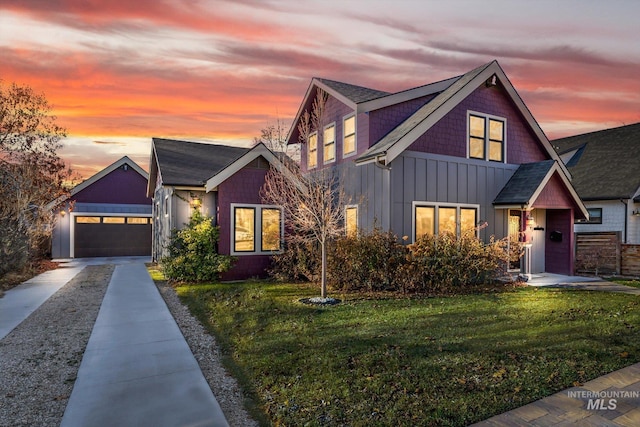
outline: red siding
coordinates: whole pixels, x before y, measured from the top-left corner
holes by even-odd
[[[230,255],[231,223],[231,203],[261,204],[259,192],[263,184],[267,170],[245,167],[218,186],[218,223],[220,227],[219,253]],[[244,255],[237,257],[237,261],[233,268],[222,275],[222,280],[240,280],[255,277],[264,277],[266,274],[265,269],[270,265],[270,257],[266,255]]]
[[[142,176],[130,167],[125,171],[121,167],[111,172],[86,188],[77,193],[73,198],[76,202],[87,203],[131,204],[139,204],[152,205],[152,200],[146,196],[147,179]]]
[[[506,139],[507,149],[507,164],[519,164],[539,161],[549,159],[548,155],[526,122],[501,86],[489,88],[480,86],[410,146],[409,150],[461,157],[467,157],[467,112],[472,111],[497,116],[507,119],[507,135]]]
[[[548,208],[553,209],[564,208],[569,209],[575,207],[575,204],[568,190],[564,185],[564,183],[557,173],[552,176],[533,204],[533,208]]]

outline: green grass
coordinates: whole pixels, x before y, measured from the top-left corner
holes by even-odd
[[[615,278],[611,278],[610,281],[623,285],[629,286],[637,288],[640,288],[640,280],[636,279],[629,279]]]
[[[227,358],[228,366],[271,423],[281,425],[467,425],[586,381],[640,360],[640,301],[636,296],[578,291],[526,288],[504,293],[433,298],[360,298],[354,295],[333,295],[344,300],[340,305],[324,307],[302,305],[298,299],[319,294],[315,286],[254,282],[234,284],[185,285],[176,288],[179,296],[218,339]]]

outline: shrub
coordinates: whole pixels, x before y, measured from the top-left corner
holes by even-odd
[[[477,238],[474,233],[466,233],[458,237],[450,233],[444,233],[437,235],[424,235],[414,243],[408,246],[407,262],[400,271],[402,290],[406,292],[454,292],[461,287],[468,287],[486,283],[503,274],[506,265],[509,259],[509,255],[505,240],[495,241],[493,237],[487,245]]]
[[[219,274],[230,269],[235,259],[230,256],[217,254],[217,244],[219,237],[219,229],[213,225],[211,218],[203,215],[196,209],[186,227],[181,230],[174,230],[168,247],[169,255],[160,261],[165,275],[169,280],[180,281],[198,282],[215,280],[219,279]]]
[[[329,284],[334,290],[349,291],[390,291],[397,290],[398,286],[397,280],[400,267],[405,262],[406,248],[398,240],[397,236],[390,232],[383,232],[380,228],[376,228],[371,232],[367,234],[361,232],[357,235],[343,237],[337,240],[331,245],[328,256]]]
[[[271,277],[279,281],[318,281],[320,277],[321,267],[321,261],[319,243],[315,241],[311,241],[300,239],[291,239],[290,237],[285,239],[283,252],[272,256],[272,262],[271,267],[268,271]]]

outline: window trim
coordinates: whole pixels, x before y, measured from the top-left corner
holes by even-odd
[[[434,234],[439,235],[439,208],[456,208],[456,234],[459,238],[461,234],[461,209],[474,209],[476,212],[476,224],[478,220],[480,211],[480,205],[478,204],[452,203],[442,202],[418,201],[412,201],[412,242],[416,241],[418,237],[416,234],[416,208],[421,207],[430,207],[434,208]],[[478,229],[475,233],[477,238],[479,236]]]
[[[336,148],[336,126],[335,122],[333,122],[323,127],[323,152],[322,150],[323,156],[323,164],[327,164],[334,163],[336,160],[337,151]],[[331,144],[327,144],[327,142],[325,139],[326,130],[333,127],[333,140]],[[328,145],[332,145],[333,149],[333,157],[331,160],[327,160],[325,154],[325,150]]]
[[[356,213],[355,219],[356,221],[355,228],[355,232],[357,235],[359,228],[359,208],[357,204],[352,204],[350,205],[346,205],[344,209],[344,219],[345,217],[344,226],[345,236],[349,236],[347,225],[347,211],[350,209],[355,209]]]
[[[309,135],[307,139],[307,169],[314,169],[318,167],[318,133],[319,132],[315,131],[310,134]],[[312,152],[315,152],[315,156],[312,156],[312,153],[310,141],[313,136],[315,136],[315,150]],[[314,158],[315,162],[313,166],[311,166],[309,160],[311,159]]]
[[[231,229],[229,234],[230,248],[230,255],[238,256],[259,255],[272,255],[282,253],[283,249],[284,233],[284,213],[282,207],[275,205],[236,203],[230,203],[230,219]],[[235,208],[254,209],[254,243],[252,251],[235,251]],[[276,250],[263,250],[262,227],[263,215],[262,210],[280,210],[280,249]]]
[[[357,121],[355,113],[351,113],[343,117],[342,126],[342,146],[343,150],[342,157],[347,158],[356,155],[357,151]],[[354,120],[354,130],[353,134],[345,135],[345,121],[351,118],[355,119]],[[353,151],[347,152],[345,150],[345,137],[353,135],[354,139],[354,147]]]
[[[508,125],[507,118],[471,110],[467,110],[466,125],[466,157],[471,160],[486,161],[497,163],[506,163],[507,155],[507,127]],[[471,146],[470,148],[471,135],[470,122],[471,116],[473,116],[484,119],[485,126],[484,127],[484,157],[482,158],[470,157]],[[490,144],[492,140],[490,138],[490,120],[502,122],[503,124],[502,155],[502,160],[490,160]]]

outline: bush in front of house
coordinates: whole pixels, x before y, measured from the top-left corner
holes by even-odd
[[[269,275],[277,281],[288,282],[294,282],[305,281],[314,282],[320,280],[321,266],[321,259],[319,247],[319,243],[308,239],[294,239],[290,236],[286,236],[284,244],[284,248],[282,252],[272,256],[272,264],[268,271]]]
[[[443,233],[436,235],[425,235],[421,237],[414,243],[408,246],[408,253],[406,261],[399,272],[401,287],[404,292],[439,293],[443,292],[454,293],[462,287],[466,288],[489,283],[504,273],[505,268],[509,260],[509,254],[505,240],[496,240],[492,237],[489,243],[485,243],[476,237],[475,233],[464,233],[459,237],[451,233]]]
[[[230,269],[235,261],[234,257],[218,254],[217,245],[219,238],[219,229],[213,225],[211,218],[204,215],[197,210],[195,210],[185,228],[181,230],[174,230],[168,248],[169,255],[161,259],[161,264],[164,273],[168,280],[183,282],[200,282],[217,280],[220,274]]]
[[[331,245],[328,256],[328,263],[329,275],[328,284],[333,289],[343,291],[365,291],[372,292],[397,290],[399,286],[398,279],[398,271],[405,261],[407,248],[399,242],[397,236],[391,232],[385,232],[376,227],[372,232],[343,237],[337,240]]]

